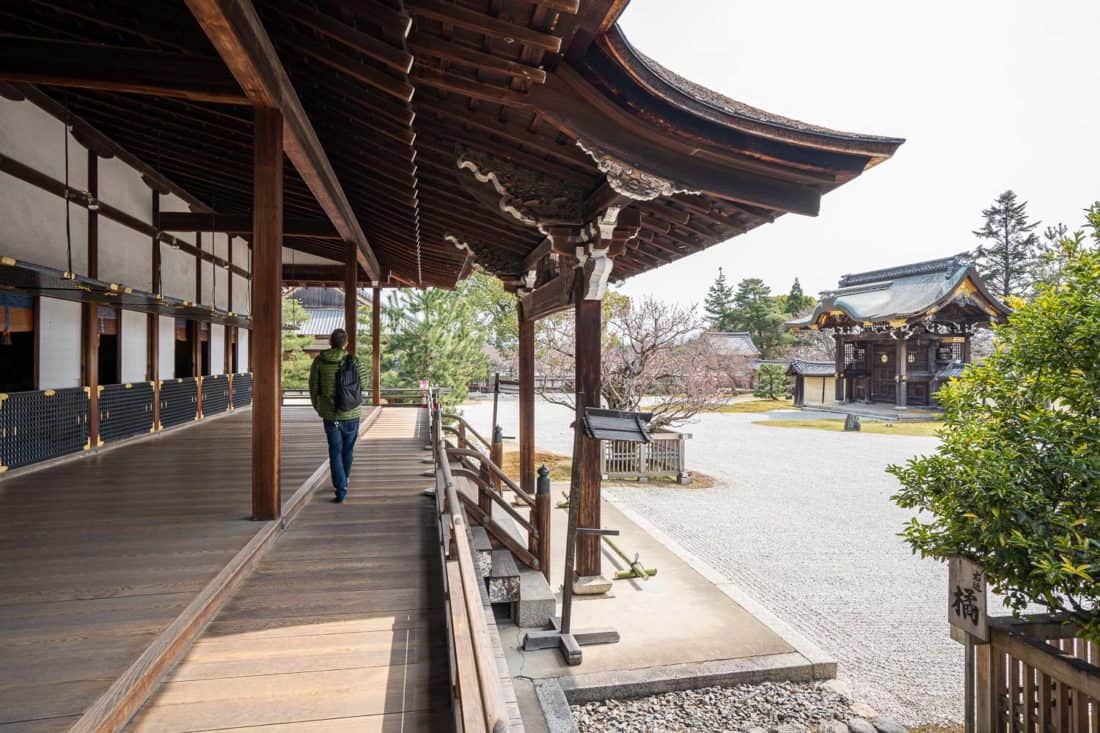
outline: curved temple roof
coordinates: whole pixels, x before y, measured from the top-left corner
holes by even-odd
[[[813,328],[845,322],[861,325],[890,324],[920,320],[935,316],[940,310],[961,297],[973,313],[970,320],[1000,322],[1008,316],[1011,310],[990,292],[964,252],[953,257],[927,261],[903,266],[842,276],[838,290],[823,292],[815,309],[809,316],[786,323],[791,328]]]
[[[382,279],[403,284],[451,286],[478,265],[517,288],[535,268],[544,240],[561,226],[590,231],[608,210],[637,225],[615,253],[613,277],[627,278],[717,244],[790,212],[816,216],[822,195],[892,155],[901,139],[836,131],[764,112],[694,84],[634,50],[615,23],[628,0],[194,0],[149,4],[140,0],[116,0],[89,14],[81,0],[33,1],[0,19],[7,43],[32,63],[3,72],[0,94],[29,96],[69,116],[101,150],[143,160],[158,188],[184,192],[195,210],[246,218],[251,209],[251,110],[264,84],[278,87],[268,98],[301,110],[287,119],[286,218],[311,225],[287,229],[287,246],[338,262],[347,258],[349,231],[364,263],[377,262]],[[279,86],[263,75],[241,76],[241,59],[250,54],[286,78]],[[340,236],[320,236],[313,222],[331,219]],[[227,25],[243,48],[226,52]]]

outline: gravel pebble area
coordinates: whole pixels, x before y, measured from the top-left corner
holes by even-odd
[[[599,701],[571,707],[579,729],[583,733],[652,733],[678,731],[748,731],[753,728],[776,729],[781,725],[798,726],[805,730],[816,731],[827,721],[845,721],[852,717],[848,701],[837,692],[819,685],[783,683],[764,683],[729,687],[715,687],[667,693],[638,699]]]
[[[946,620],[946,569],[942,564],[914,556],[897,534],[911,516],[889,500],[898,483],[884,471],[886,465],[936,450],[936,438],[832,432],[753,425],[753,421],[772,415],[706,414],[681,429],[693,435],[687,446],[688,466],[717,478],[714,488],[607,488],[604,495],[617,505],[642,516],[731,580],[736,586],[819,645],[838,661],[838,674],[852,698],[909,725],[958,723],[961,719],[963,647],[950,640]],[[539,449],[569,453],[571,412],[539,401],[536,410]],[[501,422],[507,435],[515,434],[515,402],[501,402]],[[473,406],[468,413],[478,427],[489,422],[489,404]],[[999,612],[991,598],[990,613]]]

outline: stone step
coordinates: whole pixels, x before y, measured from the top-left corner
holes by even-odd
[[[492,565],[487,581],[489,599],[491,603],[511,603],[520,599],[520,572],[513,556],[507,549],[497,549],[492,551]]]
[[[484,527],[475,525],[470,527],[470,540],[475,562],[479,572],[483,578],[488,578],[492,567],[492,556],[493,548],[488,533]]]
[[[556,611],[556,600],[553,590],[541,571],[525,568],[519,570],[519,598],[512,604],[512,619],[518,627],[546,627]]]

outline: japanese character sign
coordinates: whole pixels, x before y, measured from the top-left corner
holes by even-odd
[[[948,559],[949,573],[948,620],[952,626],[974,637],[976,641],[987,642],[989,638],[987,620],[987,596],[985,575],[980,566],[968,559],[961,557],[953,557]]]

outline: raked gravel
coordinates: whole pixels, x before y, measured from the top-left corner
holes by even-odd
[[[884,471],[886,465],[936,450],[936,438],[847,433],[752,425],[768,415],[707,414],[682,429],[694,435],[687,445],[688,465],[719,479],[714,489],[637,487],[605,490],[606,496],[618,506],[636,512],[728,578],[743,591],[826,650],[835,659],[852,698],[910,725],[959,722],[961,717],[963,651],[948,635],[945,566],[915,557],[897,534],[912,516],[889,500],[898,483]],[[540,401],[536,407],[539,449],[569,453],[571,412]],[[501,422],[506,435],[516,434],[516,401],[501,402]],[[475,405],[466,412],[479,430],[489,422],[490,404]]]
[[[676,731],[747,731],[755,727],[771,730],[785,724],[795,724],[813,732],[825,721],[844,721],[851,717],[848,701],[835,691],[818,685],[782,683],[764,683],[729,687],[715,687],[667,693],[638,699],[600,701],[572,707],[580,733],[662,733]]]

